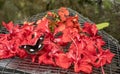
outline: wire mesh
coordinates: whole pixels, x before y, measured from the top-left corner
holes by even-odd
[[[28,58],[24,59],[20,59],[16,57],[15,58],[0,60],[0,74],[75,74],[72,68],[65,70],[58,67],[54,67],[49,65],[43,65],[43,64],[41,65],[37,63],[32,63],[30,59]],[[117,40],[115,39],[104,31],[103,30],[99,31],[99,36],[100,34],[106,43],[106,45],[102,47],[105,48],[110,49],[112,53],[113,52],[115,55],[115,57],[113,59],[111,64],[107,65],[106,65],[103,67],[105,71],[105,74],[120,74],[120,46]],[[71,15],[73,15],[77,14],[79,17],[79,21],[82,26],[83,26],[83,23],[87,21],[92,23],[94,22],[92,22],[87,18],[84,17],[75,11],[69,8],[67,9],[69,10]],[[36,21],[41,18],[47,13],[45,12],[46,13],[42,13],[32,16],[34,17],[28,18],[28,21]],[[101,68],[95,68],[94,67],[93,72],[92,74],[102,74]],[[0,32],[2,33],[6,33],[7,31],[3,28],[1,28]],[[18,21],[15,23],[20,23],[23,21]],[[56,12],[58,11],[56,10],[51,10]],[[77,73],[80,74],[84,74],[82,73]]]

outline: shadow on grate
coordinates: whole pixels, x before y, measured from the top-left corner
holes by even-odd
[[[70,68],[70,69],[65,70],[58,67],[48,66],[50,65],[40,65],[37,63],[32,63],[30,59],[26,58],[27,59],[20,59],[16,57],[15,58],[9,59],[0,60],[0,74],[75,74],[73,70],[73,69]],[[111,64],[107,65],[104,66],[105,74],[120,74],[120,44],[119,46],[118,41],[111,36],[105,32],[103,31],[99,31],[99,33],[97,34],[101,35],[106,43],[105,47],[104,45],[103,48],[107,48],[111,50],[111,53],[112,51],[115,55]],[[68,8],[68,11],[69,9],[71,15],[73,15],[77,14],[79,17],[79,21],[82,26],[83,26],[83,23],[87,21],[92,23],[94,22],[92,22],[88,19],[84,17],[75,11],[71,9]],[[46,12],[44,13],[39,14],[32,16],[34,17],[28,18],[28,21],[36,21],[41,18],[46,14]],[[95,68],[94,67],[93,72],[92,74],[102,74],[101,68]],[[6,31],[3,27],[0,31],[2,33],[6,33]],[[17,21],[16,23],[21,23],[21,21]],[[52,10],[56,12],[58,10]],[[80,74],[84,74],[82,73],[77,73]]]

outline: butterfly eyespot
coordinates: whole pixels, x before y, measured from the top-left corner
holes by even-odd
[[[26,48],[26,44],[25,46],[22,48]]]
[[[42,46],[43,45],[39,44],[38,48],[41,48]]]
[[[32,52],[35,50],[33,49],[28,50],[31,52]]]
[[[40,37],[40,40],[43,40],[43,37]]]

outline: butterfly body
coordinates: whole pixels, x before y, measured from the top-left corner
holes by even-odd
[[[43,48],[43,46],[44,46],[42,42],[44,41],[44,36],[40,36],[35,45],[21,45],[20,47],[21,49],[25,49],[29,54],[34,54]]]

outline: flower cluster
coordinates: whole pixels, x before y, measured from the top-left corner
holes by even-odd
[[[21,58],[30,57],[31,57],[33,63],[37,61],[40,64],[47,64],[55,66],[58,66],[62,68],[67,69],[71,67],[74,67],[74,71],[76,72],[80,72],[91,73],[93,67],[100,67],[105,65],[106,64],[111,63],[112,59],[114,56],[114,54],[109,51],[111,50],[107,49],[103,49],[102,46],[106,44],[105,43],[102,39],[102,37],[97,34],[98,30],[95,24],[90,24],[92,23],[86,22],[84,23],[84,27],[81,27],[78,21],[78,15],[72,16],[69,15],[69,11],[65,8],[63,7],[58,10],[58,13],[52,12],[48,12],[47,15],[40,20],[38,20],[35,24],[34,22],[28,23],[30,22],[25,22],[22,26],[18,25],[15,25],[11,22],[7,24],[3,22],[3,26],[10,32],[6,34],[0,34],[0,59],[7,58],[9,58],[17,56]],[[33,54],[28,53],[25,49],[21,49],[20,46],[23,45],[34,45],[40,36],[43,35],[43,33],[45,37],[44,38],[43,44],[44,44],[43,48]]]

